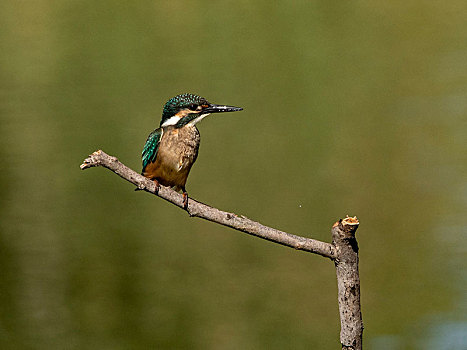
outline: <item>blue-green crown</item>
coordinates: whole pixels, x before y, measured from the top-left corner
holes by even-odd
[[[196,109],[193,105],[197,106],[200,105],[208,105],[209,103],[205,98],[192,94],[186,93],[175,96],[167,101],[164,107],[162,116],[161,125],[168,119],[175,115],[176,113],[185,108]]]

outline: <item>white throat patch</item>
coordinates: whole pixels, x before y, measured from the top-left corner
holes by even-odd
[[[211,113],[206,113],[208,114],[202,114],[200,115],[196,118],[187,124],[188,125],[194,126],[196,124],[209,115]]]

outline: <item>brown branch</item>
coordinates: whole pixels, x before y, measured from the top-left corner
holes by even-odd
[[[362,349],[362,343],[363,325],[360,302],[360,284],[358,266],[358,245],[355,236],[359,223],[356,217],[348,217],[335,223],[332,228],[333,245],[337,248],[337,257],[335,261],[338,286],[338,298],[341,326],[340,341],[341,339],[342,349],[357,350]]]
[[[189,198],[187,211],[191,217],[197,217],[221,224],[254,236],[296,249],[318,254],[331,259],[335,259],[335,250],[334,246],[328,243],[287,233],[270,227],[265,226],[244,216],[239,216],[233,213],[225,212]],[[167,187],[161,186],[157,194],[155,183],[132,170],[123,164],[115,157],[110,156],[101,150],[98,150],[85,159],[82,165],[80,166],[82,170],[92,167],[102,166],[114,172],[124,179],[134,184],[141,190],[145,190],[162,198],[183,209],[183,196]]]
[[[360,308],[360,285],[358,267],[358,247],[355,235],[359,223],[356,217],[348,217],[335,223],[332,228],[332,244],[291,234],[265,226],[248,218],[214,208],[190,198],[186,209],[190,216],[202,218],[226,226],[263,239],[299,250],[310,252],[329,258],[335,262],[338,286],[338,298],[341,323],[341,332],[340,337],[342,349],[362,350],[362,343],[363,324]],[[102,166],[112,171],[133,184],[139,189],[156,195],[183,209],[183,196],[167,187],[162,186],[157,190],[154,182],[137,173],[120,162],[116,157],[111,156],[100,150],[90,155],[80,166],[82,170],[92,167]]]

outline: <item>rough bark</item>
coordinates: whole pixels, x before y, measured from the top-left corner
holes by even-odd
[[[337,256],[334,260],[336,268],[338,291],[338,299],[341,324],[340,340],[342,345],[342,349],[357,350],[362,349],[362,342],[363,326],[360,303],[360,284],[358,266],[358,245],[355,236],[359,223],[356,217],[348,217],[335,223],[332,228],[332,234],[333,244],[336,249]]]

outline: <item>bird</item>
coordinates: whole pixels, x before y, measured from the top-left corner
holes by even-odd
[[[197,158],[200,142],[200,134],[196,124],[211,114],[218,113],[240,111],[244,108],[234,106],[213,104],[209,102],[204,98],[194,94],[187,93],[176,96],[168,100],[163,109],[161,122],[159,127],[149,134],[142,152],[142,175],[156,182],[156,194],[159,190],[161,185],[169,187],[178,192],[182,191],[183,197],[183,206],[186,211],[188,207],[188,194],[185,187],[190,170]]]

